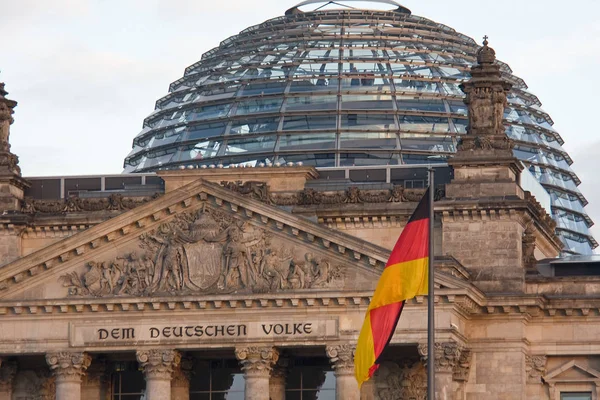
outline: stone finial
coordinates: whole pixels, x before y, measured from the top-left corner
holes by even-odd
[[[484,36],[483,47],[480,48],[477,53],[477,58],[478,64],[493,64],[496,58],[495,50],[488,46],[488,35]]]
[[[46,353],[46,361],[54,375],[58,381],[73,381],[80,382],[91,362],[91,357],[89,354],[81,352],[68,352]]]
[[[242,370],[248,375],[269,375],[279,358],[279,351],[273,347],[267,346],[268,347],[249,346],[251,347],[236,348],[234,353],[242,366]]]
[[[12,117],[14,113],[14,109],[18,102],[11,100],[7,99],[8,92],[4,89],[5,85],[4,83],[0,83],[0,151],[4,151],[6,152],[10,151],[9,137],[10,125],[15,121]]]
[[[354,345],[344,344],[338,345],[331,345],[326,347],[326,353],[329,358],[334,370],[336,375],[343,374],[354,374],[354,357],[356,348]]]
[[[177,350],[154,349],[149,350],[136,351],[136,357],[138,362],[143,369],[146,379],[171,380],[174,369],[179,366],[181,359],[181,355]]]

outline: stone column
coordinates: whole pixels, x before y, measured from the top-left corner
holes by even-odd
[[[326,352],[332,364],[336,378],[336,400],[360,400],[360,392],[354,373],[354,360],[355,346],[346,344],[326,346]]]
[[[274,366],[271,373],[269,386],[269,390],[270,400],[285,400],[285,391],[287,370],[289,362],[288,358],[280,358]]]
[[[190,383],[190,379],[193,367],[194,362],[193,358],[189,357],[182,357],[179,366],[174,369],[172,377],[171,386],[171,400],[189,400]]]
[[[237,358],[240,362],[245,375],[245,400],[269,400],[270,390],[270,376],[274,365],[277,361],[279,357],[278,351],[273,347],[256,347],[252,347],[236,348],[235,353]]]
[[[175,350],[153,349],[147,350],[137,351],[136,355],[138,363],[143,368],[146,382],[145,397],[146,400],[171,400],[171,382],[173,370],[178,367],[181,359],[180,353]]]
[[[82,379],[91,363],[91,356],[86,353],[78,352],[58,352],[46,354],[46,360],[55,378],[55,386],[56,400],[81,400],[81,385]]]
[[[0,368],[0,400],[12,400],[13,382],[16,375],[17,369],[17,363],[13,361],[8,361],[0,360],[1,365]]]

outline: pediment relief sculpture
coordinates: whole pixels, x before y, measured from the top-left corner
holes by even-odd
[[[70,296],[91,296],[95,297],[212,294],[242,292],[261,293],[294,290],[342,287],[344,282],[343,267],[330,260],[291,246],[264,229],[215,209],[204,208],[197,212],[178,214],[171,220],[140,236],[138,242],[138,249],[127,252],[110,260],[86,262],[86,272],[71,272],[63,275],[59,278],[63,286],[67,287]]]

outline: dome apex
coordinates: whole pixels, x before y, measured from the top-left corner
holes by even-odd
[[[333,0],[306,0],[287,10],[285,14],[289,15],[306,12],[300,8],[311,5],[314,5],[314,9],[307,11],[318,11],[333,6],[337,6],[338,9],[373,9],[381,11],[378,7],[370,7],[370,4],[384,5],[395,7],[389,10],[390,11],[407,14],[411,14],[411,10],[401,5],[393,0],[341,0],[337,1]],[[346,3],[360,3],[354,5]],[[369,6],[365,5],[369,4]]]

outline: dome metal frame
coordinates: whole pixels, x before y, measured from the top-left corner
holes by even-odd
[[[340,167],[358,165],[418,164],[444,161],[454,153],[460,136],[466,132],[467,112],[459,85],[468,78],[479,47],[473,39],[445,25],[405,12],[351,9],[329,10],[293,12],[244,30],[203,55],[200,61],[186,68],[184,76],[171,84],[167,95],[157,101],[155,111],[145,119],[143,129],[135,139],[133,149],[125,160],[125,172],[143,172],[187,166],[301,162],[318,167]],[[562,147],[564,142],[536,96],[527,91],[527,85],[504,63],[498,60],[503,78],[513,84],[505,117],[506,134],[516,143],[515,154],[552,196],[557,229],[569,251],[578,254],[597,245],[588,229],[593,223],[584,210],[587,201],[577,187],[581,183],[571,168],[572,160]],[[324,0],[307,0],[296,6],[328,2]],[[381,3],[399,5],[393,0],[376,0]]]

